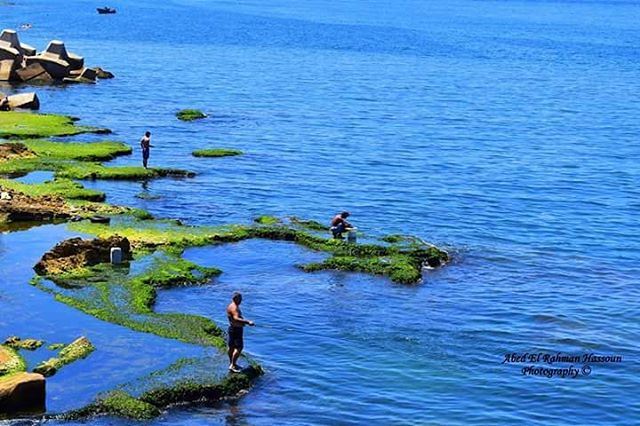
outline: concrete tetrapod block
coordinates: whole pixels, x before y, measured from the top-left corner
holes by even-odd
[[[88,84],[96,83],[97,75],[95,69],[85,68],[81,70],[74,70],[69,74],[73,77],[64,78],[62,82],[69,83],[90,83]]]
[[[68,61],[72,70],[75,70],[82,69],[84,65],[84,58],[74,53],[68,52]]]
[[[12,59],[4,59],[0,61],[0,81],[10,81],[14,73],[16,66],[16,61]]]
[[[12,95],[7,98],[11,109],[24,109],[39,110],[40,105],[39,99],[36,93],[23,93],[21,94]]]
[[[40,413],[45,411],[46,384],[44,377],[40,374],[23,372],[1,377],[0,378],[0,413],[5,414],[34,413]]]
[[[22,59],[22,55],[35,55],[35,49],[28,45],[20,43],[17,33],[13,30],[5,29],[0,34],[0,45],[5,44],[11,48],[16,50],[20,56],[20,60]]]
[[[19,50],[11,46],[8,42],[0,41],[0,60],[9,60],[7,59],[14,60],[20,62],[22,61],[22,56]]]
[[[24,43],[19,44],[23,54],[23,55],[28,56],[35,56],[37,52],[36,48]]]
[[[34,82],[38,81],[43,82],[48,82],[53,81],[53,79],[39,62],[35,62],[24,67],[16,71],[17,77],[24,82]]]
[[[56,80],[61,80],[69,75],[70,69],[69,63],[50,55],[44,54],[25,58],[27,66],[38,64],[48,73],[50,77]]]

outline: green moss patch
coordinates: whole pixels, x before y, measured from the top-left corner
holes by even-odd
[[[239,150],[218,148],[216,149],[203,149],[192,151],[192,155],[196,157],[219,157],[236,156],[244,154]]]
[[[142,401],[126,392],[121,390],[114,390],[100,397],[93,403],[81,409],[66,414],[63,418],[71,420],[77,420],[98,415],[108,415],[121,417],[136,420],[149,420],[158,416],[162,413],[155,405]]]
[[[199,119],[202,119],[207,117],[207,115],[201,111],[196,109],[184,109],[176,113],[176,117],[181,120],[184,121],[191,121]]]
[[[315,231],[329,231],[330,227],[313,220],[302,219],[294,216],[289,218],[289,219],[292,224],[305,229]]]
[[[167,368],[159,370],[137,380],[132,384],[125,385],[100,397],[86,407],[67,413],[61,417],[68,420],[79,420],[96,415],[112,415],[137,420],[147,420],[158,416],[163,409],[178,404],[210,404],[225,398],[238,396],[250,388],[253,381],[264,373],[258,365],[251,365],[238,374],[228,374],[223,366],[224,374],[214,373],[220,369],[219,359],[181,359]]]
[[[45,343],[41,340],[27,338],[29,339],[22,339],[16,336],[11,336],[5,340],[4,345],[17,350],[20,349],[26,350],[33,351],[41,347]]]
[[[218,275],[222,272],[215,268],[208,268],[200,266],[169,253],[160,253],[153,255],[142,256],[140,261],[147,262],[144,272],[132,276],[126,268],[103,264],[70,273],[47,277],[56,284],[47,286],[43,280],[33,280],[31,284],[54,295],[56,299],[100,319],[127,327],[134,330],[192,343],[224,347],[222,332],[213,321],[201,316],[177,313],[155,313],[153,309],[158,288],[205,284],[213,277]]]
[[[259,224],[266,225],[273,225],[277,224],[281,222],[279,218],[271,216],[265,215],[258,217],[254,219],[254,222]]]
[[[0,112],[0,138],[18,138],[22,139],[31,138],[37,138],[57,136],[69,136],[84,133],[109,133],[109,129],[102,129],[93,127],[81,126],[76,126],[73,118],[67,116],[48,114],[36,114],[32,113],[9,111],[11,112]]]
[[[170,222],[145,222],[125,221],[107,226],[83,222],[70,225],[76,231],[107,238],[115,234],[127,237],[136,248],[165,246],[176,247],[198,246],[238,241],[254,238],[259,238],[282,241],[291,241],[313,250],[329,253],[333,256],[325,262],[304,266],[302,270],[311,271],[322,269],[334,269],[368,273],[387,276],[394,281],[407,284],[419,281],[422,275],[422,265],[439,266],[449,261],[447,253],[435,247],[417,246],[406,247],[386,246],[371,244],[353,244],[340,240],[325,238],[282,224],[272,224],[273,218],[265,217],[262,221],[269,224],[244,225],[233,225],[217,227],[192,227]]]
[[[127,155],[132,153],[132,148],[124,143],[108,141],[80,143],[78,142],[62,142],[43,140],[26,140],[21,143],[41,157],[56,158],[61,159],[83,161],[105,161],[113,159],[118,156]]]
[[[17,351],[7,346],[0,345],[0,377],[5,376],[16,373],[26,371],[26,364],[23,358],[19,355]]]
[[[10,179],[0,179],[0,187],[7,188],[34,197],[53,195],[59,196],[68,199],[86,200],[91,201],[100,202],[105,200],[105,194],[99,191],[91,190],[85,188],[80,184],[71,180],[62,178],[37,184],[26,184]]]
[[[95,349],[91,342],[85,337],[82,337],[77,339],[68,345],[61,349],[57,357],[54,357],[40,363],[33,371],[41,374],[46,377],[52,376],[62,367],[78,360],[83,359],[90,355]]]

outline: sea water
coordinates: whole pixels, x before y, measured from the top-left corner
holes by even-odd
[[[633,1],[322,1],[113,1],[117,15],[99,16],[92,1],[19,0],[0,4],[1,26],[34,25],[19,37],[42,50],[50,39],[64,39],[68,48],[117,75],[94,86],[37,87],[43,111],[77,115],[84,123],[113,128],[112,138],[132,144],[135,153],[113,164],[140,164],[139,140],[146,129],[152,131],[151,165],[188,168],[199,174],[193,179],[164,179],[148,182],[87,182],[86,186],[106,191],[109,202],[136,206],[192,224],[240,223],[262,214],[294,215],[326,222],[339,210],[350,210],[352,222],[365,234],[410,233],[447,248],[454,256],[451,265],[425,273],[424,282],[409,287],[382,278],[340,272],[302,273],[294,265],[323,257],[288,243],[256,241],[186,251],[186,258],[225,270],[210,286],[160,292],[156,310],[201,313],[224,325],[226,300],[234,289],[245,293],[244,314],[259,325],[246,332],[246,348],[268,371],[251,393],[235,403],[206,408],[173,409],[151,424],[636,424],[640,421],[638,349],[640,161],[640,5]],[[66,368],[49,380],[48,407],[54,413],[83,405],[98,392],[167,365],[178,358],[211,351],[104,323],[61,304],[27,284],[39,255],[70,233],[62,226],[49,226],[0,236],[0,264],[2,271],[0,332],[66,341],[85,333],[99,348],[89,359]],[[524,367],[569,368],[568,364],[530,356],[568,354],[620,355],[623,362],[575,363],[579,376],[524,375]],[[193,159],[190,152],[205,147],[238,148],[244,156],[216,159]],[[181,108],[199,108],[210,115],[206,120],[184,124],[173,116]],[[89,424],[127,424],[115,419],[92,419]]]

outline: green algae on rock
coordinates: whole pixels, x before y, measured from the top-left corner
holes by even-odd
[[[15,138],[19,139],[38,138],[57,136],[70,136],[85,133],[111,133],[108,129],[84,126],[76,126],[74,118],[66,116],[49,114],[38,114],[22,112],[8,111],[10,112],[0,112],[0,138]]]
[[[26,371],[26,364],[23,358],[19,355],[17,351],[10,347],[2,345],[0,345],[0,377],[7,376],[15,373],[22,372]]]
[[[83,222],[69,225],[76,231],[97,235],[104,238],[116,234],[126,236],[136,248],[166,246],[181,247],[206,245],[233,242],[255,238],[294,242],[310,249],[329,253],[333,256],[324,262],[303,266],[304,271],[313,271],[324,269],[334,269],[368,273],[387,276],[395,282],[406,284],[418,282],[422,276],[423,266],[437,267],[448,262],[448,253],[435,247],[416,246],[408,247],[385,246],[370,244],[354,244],[340,240],[325,238],[311,234],[302,229],[284,224],[231,225],[215,227],[196,227],[180,225],[175,223],[148,221],[144,223],[127,220],[108,226]],[[273,219],[263,219],[269,221]]]
[[[33,339],[22,339],[17,336],[11,336],[4,341],[3,345],[4,345],[17,350],[20,349],[26,350],[33,351],[41,347],[45,343],[41,340]]]
[[[168,367],[154,372],[144,377],[136,379],[135,383],[122,386],[99,397],[92,403],[80,409],[69,412],[61,416],[65,420],[80,420],[97,415],[112,415],[135,420],[147,420],[159,416],[162,410],[176,404],[210,404],[222,399],[238,397],[250,388],[254,380],[265,372],[257,365],[252,363],[239,374],[227,374],[226,369],[226,362],[218,366],[220,360],[214,360],[213,365],[207,359],[181,359]],[[220,369],[226,371],[220,375],[211,372]]]
[[[195,157],[211,157],[215,158],[219,157],[236,156],[244,154],[239,150],[219,148],[210,148],[208,149],[202,149],[193,151],[192,154]]]
[[[293,225],[313,231],[329,231],[330,227],[313,220],[302,219],[294,216],[289,218],[289,219]]]
[[[0,187],[9,189],[34,197],[53,195],[61,196],[67,199],[84,200],[98,202],[104,201],[106,197],[103,192],[87,189],[80,184],[69,179],[57,178],[51,181],[46,181],[42,183],[31,184],[27,184],[11,179],[0,179]]]
[[[107,264],[101,264],[72,273],[49,276],[55,284],[48,286],[44,280],[32,280],[32,284],[41,289],[54,295],[56,299],[102,320],[125,326],[131,329],[191,343],[223,347],[222,330],[212,321],[207,318],[195,315],[175,313],[166,313],[160,314],[153,311],[157,289],[162,288],[205,284],[213,277],[220,274],[219,269],[202,267],[172,254],[163,253],[155,255],[146,255],[140,260],[148,263],[147,268],[140,274],[131,276],[128,269]]]
[[[33,372],[41,374],[46,377],[49,377],[53,375],[62,367],[78,360],[83,359],[90,355],[95,349],[92,343],[85,337],[80,337],[68,345],[61,349],[57,357],[54,357],[42,362],[34,368]]]
[[[57,351],[65,347],[66,345],[63,343],[53,343],[55,344],[51,344],[46,348],[52,351]]]
[[[281,221],[279,218],[272,216],[264,215],[258,217],[254,219],[254,222],[259,224],[266,225],[273,225],[281,223]]]
[[[202,119],[207,117],[208,116],[201,111],[196,109],[184,109],[176,113],[176,117],[181,120],[184,121],[191,121],[199,119]]]
[[[21,141],[25,146],[39,156],[51,158],[60,158],[69,160],[88,161],[107,161],[123,155],[127,155],[132,153],[132,148],[126,144],[120,142],[110,141],[88,142],[61,142],[37,139],[35,140],[27,140]]]

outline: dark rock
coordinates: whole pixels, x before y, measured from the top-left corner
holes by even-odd
[[[128,239],[120,236],[113,236],[107,239],[98,238],[91,240],[84,240],[80,238],[74,238],[66,240],[58,244],[50,251],[44,254],[40,261],[34,266],[34,270],[40,275],[54,275],[84,267],[110,262],[110,249],[114,247],[119,247],[122,251],[123,259],[128,260],[132,259],[131,247]]]
[[[97,78],[102,79],[110,79],[114,78],[114,74],[99,67],[95,67],[97,68],[93,68],[93,69],[96,73]]]

